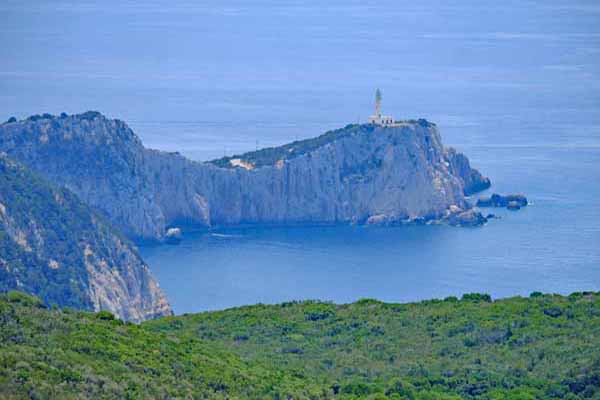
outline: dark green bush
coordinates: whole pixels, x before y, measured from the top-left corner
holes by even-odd
[[[488,294],[474,293],[467,293],[462,296],[461,300],[465,301],[482,302],[491,302],[492,300],[490,295]]]
[[[96,313],[96,318],[100,319],[101,320],[114,320],[115,318],[115,317],[111,312],[104,310],[103,310]]]

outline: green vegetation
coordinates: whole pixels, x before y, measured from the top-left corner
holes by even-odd
[[[256,151],[230,157],[225,157],[211,161],[212,164],[224,168],[234,168],[229,161],[233,159],[241,159],[252,164],[256,167],[269,166],[274,165],[277,161],[290,159],[313,151],[320,147],[339,139],[356,134],[365,134],[373,131],[374,125],[366,125],[350,124],[343,128],[329,131],[317,137],[304,140],[296,141],[281,146],[261,149]]]
[[[600,399],[600,293],[575,293],[567,297],[535,293],[529,298],[518,297],[494,301],[486,295],[476,294],[408,304],[389,304],[367,299],[345,305],[309,301],[243,307],[222,311],[163,318],[138,325],[124,323],[105,312],[97,314],[45,308],[36,298],[12,292],[0,297],[0,398],[154,398],[285,399]]]
[[[92,305],[88,293],[88,274],[85,263],[84,248],[86,244],[108,262],[110,267],[111,255],[108,248],[109,237],[118,237],[124,244],[129,242],[104,222],[103,218],[95,214],[71,192],[67,189],[54,187],[43,179],[18,163],[0,154],[0,293],[15,289],[34,294],[42,299],[45,304],[67,306],[79,309],[91,309]]]
[[[0,292],[17,289],[36,294],[48,304],[58,304],[78,308],[92,308],[85,292],[88,284],[86,271],[77,237],[84,239],[94,234],[95,230],[89,209],[67,190],[54,188],[39,177],[4,156],[0,155],[0,203],[2,207],[0,218]],[[50,268],[51,259],[63,268]]]
[[[229,157],[223,157],[209,162],[221,168],[235,168],[229,161],[233,159],[240,159],[251,164],[255,167],[270,166],[274,165],[280,160],[288,160],[311,152],[332,142],[349,136],[370,134],[377,127],[371,124],[349,124],[342,128],[329,131],[315,138],[296,141],[281,146],[266,148],[255,151]],[[435,126],[435,124],[424,119],[412,120],[396,121],[396,123],[401,123],[418,125],[426,128]]]

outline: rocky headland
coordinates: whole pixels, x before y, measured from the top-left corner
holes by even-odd
[[[107,118],[96,111],[76,115],[51,116],[47,114],[0,125],[0,149],[56,184],[67,187],[129,236],[136,239],[163,240],[170,227],[192,224],[200,226],[247,224],[322,224],[353,223],[364,224],[437,223],[446,222],[461,226],[461,217],[477,224],[485,222],[466,200],[464,196],[488,187],[491,183],[469,164],[467,157],[453,149],[444,147],[436,125],[425,120],[407,121],[393,127],[381,127],[369,124],[348,126],[311,139],[209,162],[192,161],[178,154],[146,149],[140,140],[123,121]]]

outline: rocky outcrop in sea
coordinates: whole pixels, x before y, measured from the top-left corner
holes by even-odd
[[[350,125],[315,138],[205,163],[192,161],[176,153],[168,153],[144,148],[140,140],[124,122],[107,118],[95,111],[71,116],[36,116],[0,125],[0,149],[57,184],[67,187],[129,236],[140,239],[164,239],[168,228],[190,224],[205,226],[245,224],[299,224],[380,223],[387,224],[448,222],[471,208],[464,196],[489,187],[489,180],[471,167],[467,158],[455,150],[444,147],[436,125],[425,120],[407,121],[396,126]]]
[[[476,205],[483,208],[488,207],[505,207],[510,210],[517,210],[528,205],[528,200],[524,195],[520,194],[516,194],[502,195],[495,193],[488,197],[482,197],[478,199]]]

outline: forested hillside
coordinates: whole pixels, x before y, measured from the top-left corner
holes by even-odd
[[[19,163],[0,153],[0,293],[10,290],[18,290],[36,295],[46,304],[93,310],[110,310],[124,319],[138,321],[171,314],[170,306],[134,245],[68,190],[51,184]]]
[[[293,302],[276,305],[260,305],[160,319],[136,325],[115,320],[108,312],[91,313],[45,308],[34,298],[13,292],[0,298],[0,398],[141,398],[329,399],[597,399],[600,394],[600,293],[575,293],[567,297],[535,293],[529,298],[513,298],[493,301],[485,294],[407,304],[388,304],[368,299],[346,305],[315,302]]]

